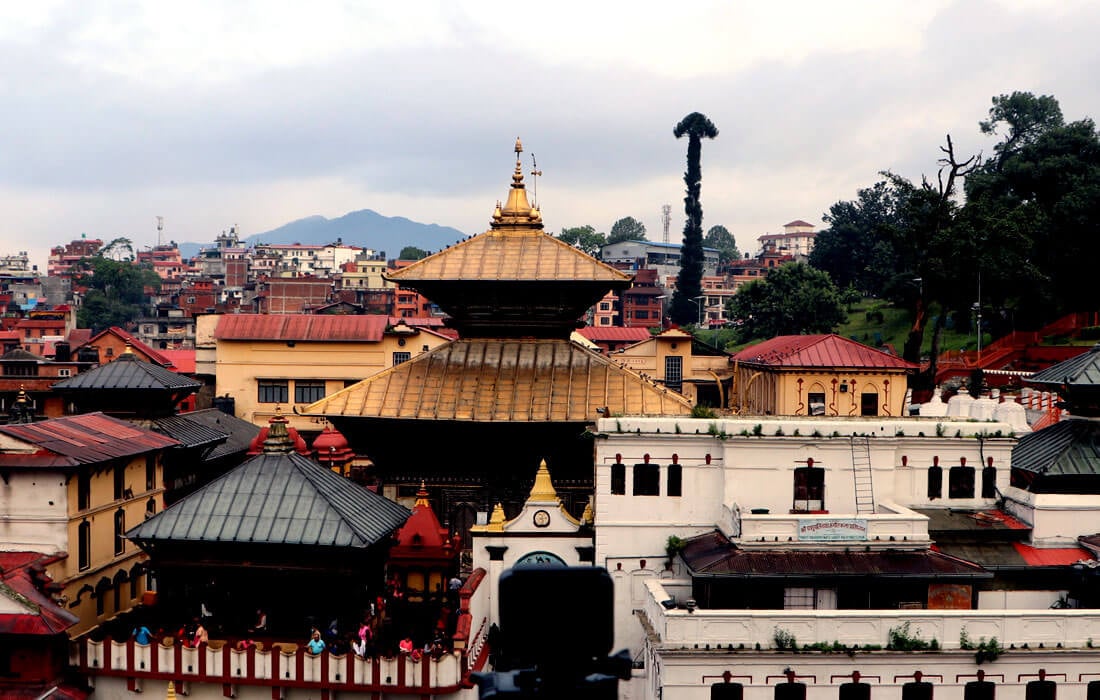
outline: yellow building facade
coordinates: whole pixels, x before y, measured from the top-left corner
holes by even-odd
[[[610,359],[646,376],[683,395],[694,405],[704,405],[715,408],[725,408],[731,376],[729,355],[696,341],[690,333],[674,328],[611,354]]]
[[[734,380],[731,392],[730,408],[737,413],[747,415],[829,416],[869,416],[896,417],[904,415],[908,376],[919,367],[891,354],[833,334],[825,335],[781,336],[747,348],[734,355]]]
[[[0,425],[0,466],[6,474],[6,497],[1,500],[6,514],[4,548],[57,554],[45,570],[61,588],[57,600],[62,607],[80,618],[69,634],[79,635],[140,603],[148,589],[144,554],[124,537],[127,530],[163,508],[163,451],[177,444],[175,440],[99,413],[92,413],[27,424]]]
[[[366,378],[450,342],[447,337],[426,329],[414,328],[401,323],[391,325],[387,316],[261,315],[235,314],[199,317],[199,336],[208,338],[208,347],[212,347],[217,396],[234,397],[236,416],[265,427],[279,408],[298,431],[316,432],[324,428],[322,418],[298,416],[295,412]]]

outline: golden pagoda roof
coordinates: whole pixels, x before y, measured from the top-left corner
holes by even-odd
[[[598,409],[606,409],[606,414],[647,415],[690,415],[692,406],[685,398],[600,355],[564,339],[461,338],[370,377],[304,408],[303,415],[488,422],[583,422],[598,419]]]
[[[544,232],[541,211],[528,202],[519,155],[523,147],[517,138],[515,149],[517,157],[508,198],[504,204],[497,204],[492,217],[489,230],[436,253],[399,270],[385,275],[388,280],[407,283],[443,280],[485,281],[598,281],[624,284],[632,280],[632,276],[604,263]]]
[[[537,471],[533,485],[528,498],[529,501],[545,502],[560,502],[553,484],[545,459],[540,461],[540,465]]]

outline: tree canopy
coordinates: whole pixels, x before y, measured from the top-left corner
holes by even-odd
[[[599,233],[590,225],[578,226],[580,227],[563,228],[558,236],[559,240],[578,248],[591,256],[598,256],[601,247],[608,243],[605,234]]]
[[[740,258],[740,254],[738,250],[734,236],[728,230],[725,226],[719,225],[715,225],[710,228],[703,240],[703,246],[719,250],[719,259],[720,263],[726,263]]]
[[[618,220],[613,224],[609,235],[607,239],[608,244],[631,240],[646,240],[646,228],[643,223],[629,216]]]
[[[831,332],[846,319],[839,292],[827,273],[802,263],[790,262],[773,269],[765,278],[747,283],[727,303],[727,316],[740,324],[739,343],[755,339],[768,339],[775,336]]]
[[[407,246],[402,248],[398,256],[398,260],[419,260],[428,256],[429,252],[414,246]]]
[[[703,213],[700,198],[702,174],[701,167],[701,144],[703,138],[712,139],[718,136],[718,129],[704,114],[693,112],[682,119],[676,126],[673,133],[676,138],[688,136],[687,167],[684,176],[686,194],[684,200],[686,218],[676,290],[671,301],[669,312],[670,319],[675,323],[685,325],[697,322],[698,314],[695,299],[701,295],[701,282],[704,258],[703,249]]]
[[[98,332],[113,326],[123,327],[140,317],[147,302],[145,287],[159,289],[161,280],[148,265],[136,265],[127,260],[114,260],[98,254],[77,263],[79,271],[75,280],[76,284],[87,288],[78,315],[78,326]]]

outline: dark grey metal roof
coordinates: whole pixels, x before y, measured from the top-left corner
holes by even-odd
[[[1100,475],[1100,421],[1071,418],[1020,438],[1012,453],[1012,467],[1047,476],[1086,475]]]
[[[43,358],[36,355],[21,348],[15,348],[0,356],[0,361],[9,362],[9,361],[42,362]]]
[[[131,353],[123,353],[116,360],[58,382],[53,385],[54,390],[63,392],[70,391],[137,389],[158,390],[189,390],[196,391],[202,386],[201,382],[148,362],[138,359]]]
[[[1091,386],[1100,387],[1100,342],[1086,352],[1078,356],[1054,365],[1034,374],[1026,379],[1030,383],[1050,384],[1060,386],[1064,385]]]
[[[265,452],[249,460],[126,533],[127,537],[141,544],[146,542],[189,541],[298,545],[365,548],[387,537],[412,514],[408,509],[372,492],[297,454]]]
[[[178,440],[183,448],[195,448],[224,442],[230,437],[228,433],[208,426],[201,422],[193,420],[190,414],[182,414],[178,415],[160,418],[149,421],[151,429]]]
[[[207,461],[215,460],[225,456],[247,452],[252,442],[260,432],[261,428],[249,422],[228,414],[218,409],[212,408],[192,412],[180,415],[194,422],[203,424],[212,429],[229,434],[227,439],[206,456]]]

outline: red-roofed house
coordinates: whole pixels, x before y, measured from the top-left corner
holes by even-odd
[[[0,470],[5,478],[0,494],[0,512],[4,513],[4,548],[39,551],[55,556],[45,569],[57,584],[65,609],[80,618],[70,631],[77,635],[135,605],[145,591],[144,554],[123,536],[127,529],[163,507],[163,451],[178,444],[176,440],[100,413],[91,413],[30,423],[16,423],[0,426]]]
[[[93,336],[80,347],[95,348],[98,352],[99,362],[104,363],[112,361],[121,355],[128,345],[139,359],[171,369],[175,369],[170,359],[160,352],[152,348],[128,332],[118,327],[112,327]],[[80,348],[74,347],[74,352]]]
[[[919,367],[898,357],[835,334],[780,336],[746,348],[733,356],[736,370],[730,406],[742,414],[773,415],[869,416],[903,416],[908,375]]]
[[[8,699],[87,696],[84,691],[62,685],[66,665],[68,638],[65,632],[77,622],[77,617],[58,606],[52,597],[57,588],[45,572],[45,567],[59,558],[37,552],[0,552],[0,697]]]
[[[605,355],[631,345],[651,338],[652,334],[648,328],[640,327],[594,326],[585,326],[576,330],[579,334],[599,347]]]

